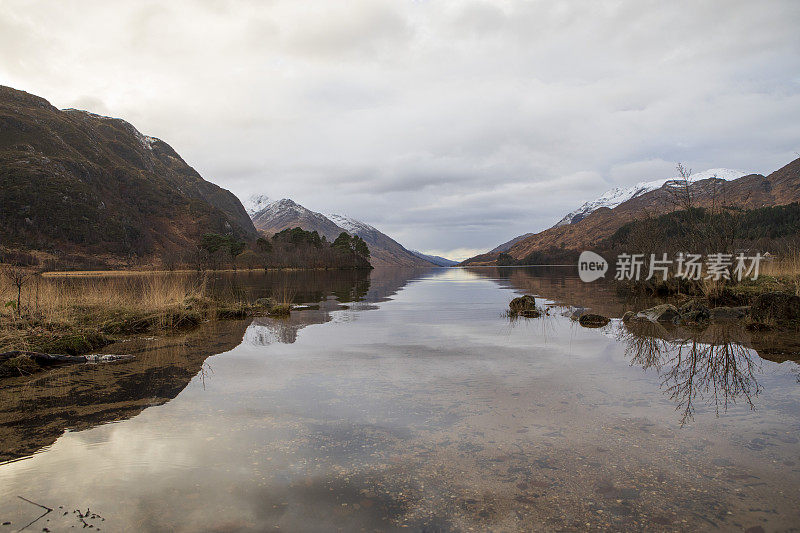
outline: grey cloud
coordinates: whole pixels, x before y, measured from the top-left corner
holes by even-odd
[[[800,3],[793,1],[617,1],[535,2],[488,0],[313,2],[278,0],[243,2],[52,2],[5,0],[0,19],[0,81],[45,97],[59,107],[82,107],[127,119],[145,133],[165,139],[203,175],[242,196],[256,192],[292,198],[314,210],[343,212],[379,227],[409,247],[426,250],[487,249],[518,234],[546,228],[581,203],[613,187],[672,176],[678,160],[697,170],[720,166],[767,173],[794,158],[800,147],[800,31]]]

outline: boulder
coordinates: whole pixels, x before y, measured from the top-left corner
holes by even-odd
[[[679,307],[680,322],[688,324],[696,324],[708,322],[711,316],[711,311],[702,301],[696,300],[691,300]]]
[[[731,307],[721,306],[710,309],[710,320],[713,322],[721,322],[741,320],[747,316],[750,308],[746,306],[738,307]]]
[[[625,323],[629,322],[629,321],[635,317],[635,313],[632,311],[627,311],[622,317],[622,321]]]
[[[510,312],[514,314],[519,314],[525,311],[536,310],[536,305],[535,298],[530,295],[525,295],[520,297],[514,298],[509,304]]]
[[[673,304],[661,304],[645,310],[641,311],[635,315],[635,318],[648,320],[652,322],[672,322],[680,316],[678,310]]]
[[[541,312],[539,310],[535,309],[526,309],[516,313],[520,316],[527,318],[537,318],[541,316]]]
[[[758,323],[785,325],[800,324],[800,297],[787,293],[772,292],[762,294],[756,297],[751,306],[750,313],[753,320]]]
[[[578,321],[580,325],[584,327],[591,328],[597,328],[602,327],[606,325],[610,322],[610,319],[604,316],[596,314],[589,313],[581,315]]]

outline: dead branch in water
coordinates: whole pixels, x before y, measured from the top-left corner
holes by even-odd
[[[134,355],[118,355],[114,354],[102,355],[81,355],[75,356],[60,354],[50,354],[37,352],[13,350],[6,352],[0,353],[0,361],[7,359],[23,356],[29,357],[36,362],[43,365],[67,363],[70,364],[91,363],[108,362],[120,360],[132,359]]]
[[[53,509],[43,505],[39,504],[21,496],[18,496],[18,498],[24,501],[41,508],[46,510],[44,513],[17,531],[22,531],[26,529],[35,523],[48,514],[53,511]]]

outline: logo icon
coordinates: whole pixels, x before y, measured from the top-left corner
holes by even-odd
[[[579,257],[578,263],[579,277],[584,282],[592,282],[604,276],[608,269],[608,263],[603,257],[591,251],[583,251]]]

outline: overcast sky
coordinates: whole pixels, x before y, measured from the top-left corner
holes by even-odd
[[[0,83],[43,96],[60,108],[75,107],[126,119],[144,133],[168,141],[201,175],[244,198],[253,193],[290,198],[316,211],[343,213],[370,223],[410,247],[462,259],[522,233],[548,228],[567,212],[612,187],[672,176],[678,160],[697,171],[720,166],[768,174],[798,156],[800,145],[800,1],[552,1],[452,0],[188,2],[146,2],[0,0]]]

